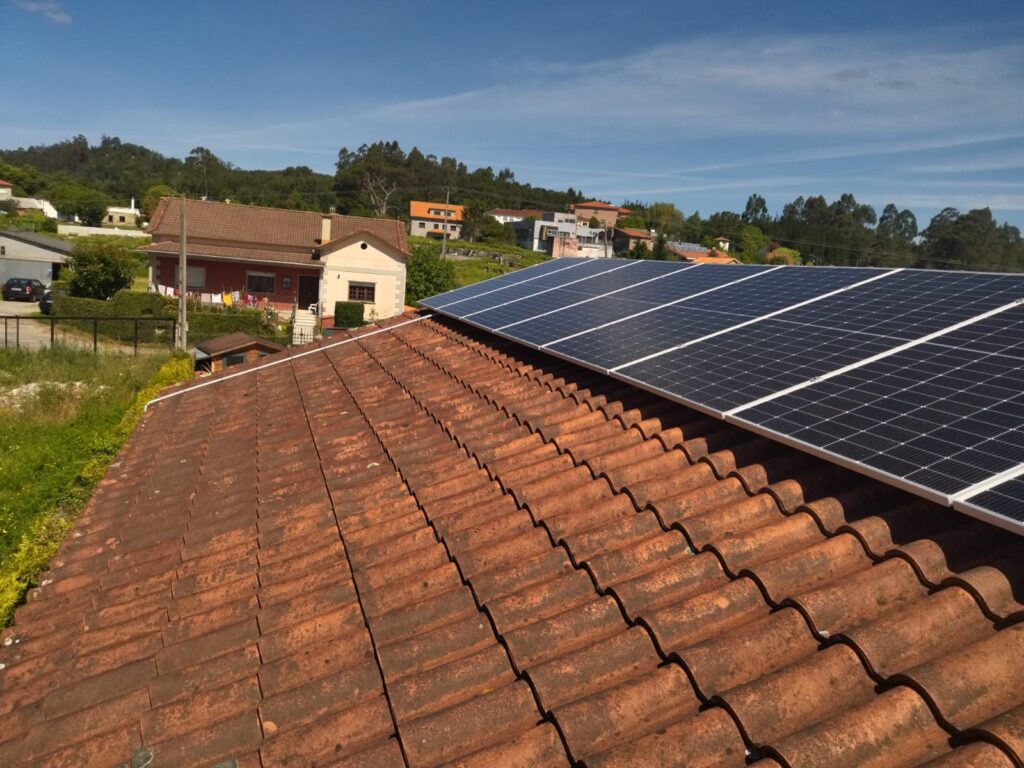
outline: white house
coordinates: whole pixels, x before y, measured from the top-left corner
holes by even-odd
[[[13,277],[37,279],[46,284],[58,278],[67,257],[72,252],[72,246],[65,241],[29,232],[15,231],[0,231],[0,284]]]

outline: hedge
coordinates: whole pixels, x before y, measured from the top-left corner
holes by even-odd
[[[366,324],[364,317],[364,306],[361,302],[343,301],[336,301],[334,309],[334,328],[355,328]]]
[[[170,342],[171,320],[177,319],[177,302],[159,294],[122,290],[109,301],[79,298],[54,294],[54,312],[59,324],[64,323],[92,334],[93,324],[91,320],[61,319],[80,317],[118,318],[123,317],[153,317],[153,322],[140,321],[139,326],[139,342]],[[291,341],[290,325],[276,322],[276,317],[257,309],[240,307],[216,308],[190,302],[188,307],[189,341],[195,343],[229,333],[241,331],[256,336],[286,343]],[[104,338],[131,343],[135,337],[135,322],[130,320],[118,321],[100,321],[97,325],[98,334]]]

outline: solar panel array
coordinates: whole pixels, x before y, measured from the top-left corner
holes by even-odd
[[[924,270],[692,264],[633,260],[561,258],[424,300],[424,306],[494,333],[607,374],[1020,533],[1024,535],[1024,276]]]

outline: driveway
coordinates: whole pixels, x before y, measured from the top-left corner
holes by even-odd
[[[0,300],[0,348],[11,348],[36,349],[50,346],[50,325],[47,319],[39,320],[30,316],[38,313],[38,304],[33,302],[9,301]],[[54,335],[54,342],[66,346],[74,346],[89,349],[94,348],[91,333],[69,328],[58,321]],[[132,354],[133,349],[132,345],[108,341],[99,339],[98,349]],[[163,353],[168,348],[157,345],[140,345],[139,352],[151,352]]]
[[[50,346],[50,326],[28,318],[28,316],[38,312],[38,303],[33,302],[13,301],[0,300],[0,323],[0,348],[5,347],[12,348],[17,346],[22,348],[33,349]],[[20,320],[15,320],[10,316],[17,316]]]

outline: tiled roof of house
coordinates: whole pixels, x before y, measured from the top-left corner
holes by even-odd
[[[323,260],[313,260],[313,248],[302,252],[231,246],[210,245],[187,242],[188,255],[192,258],[201,258],[205,257],[235,261],[249,261],[259,263],[293,263],[322,269]],[[161,241],[137,248],[142,252],[176,256],[179,252],[180,243],[171,241]]]
[[[188,200],[186,205],[187,223],[187,236],[196,240],[216,240],[255,244],[267,250],[275,250],[275,246],[313,249],[322,235],[322,219],[327,215],[331,219],[331,240],[359,231],[369,232],[408,254],[403,223],[396,219],[381,219],[233,204],[214,201]],[[159,202],[147,229],[155,241],[179,236],[180,198],[166,197]]]
[[[511,209],[495,208],[487,211],[487,214],[494,216],[503,216],[539,219],[543,217],[545,211],[538,209]]]
[[[139,765],[330,766],[663,766],[995,767],[1019,765],[1024,753],[1024,540],[601,376],[442,319],[397,320],[385,330],[282,355],[195,386],[154,405],[131,437],[0,646],[0,765]]]
[[[257,347],[267,350],[280,351],[284,349],[281,345],[263,339],[257,338],[243,332],[235,332],[213,338],[196,344],[196,348],[209,355],[216,355],[253,347]]]
[[[461,222],[463,217],[464,206],[460,205],[431,202],[417,201],[410,201],[410,218],[442,221]],[[432,210],[448,210],[453,212],[454,216],[444,216],[431,213]]]
[[[596,200],[578,203],[573,205],[574,210],[579,208],[601,210],[621,210],[619,206],[614,205]]]
[[[615,232],[620,232],[633,239],[637,239],[652,240],[651,235],[648,230],[632,228],[617,228]]]
[[[0,187],[11,188],[13,187],[13,184],[5,180],[1,179],[0,180]]]

